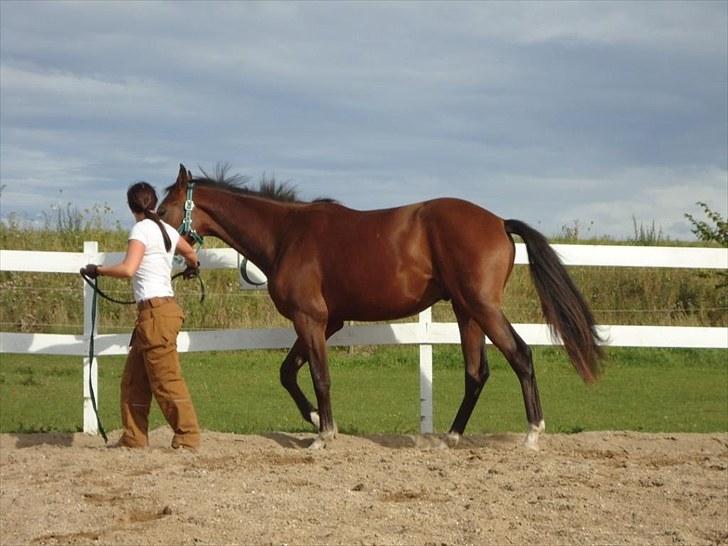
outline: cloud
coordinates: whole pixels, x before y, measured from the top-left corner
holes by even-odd
[[[604,195],[592,202],[574,204],[560,215],[559,220],[563,225],[571,225],[576,220],[582,225],[592,225],[593,235],[606,235],[628,237],[634,235],[634,222],[648,226],[654,222],[656,227],[662,229],[664,234],[676,238],[691,239],[690,224],[684,217],[685,212],[695,214],[700,211],[695,202],[702,201],[724,217],[728,216],[728,172],[717,168],[675,171],[670,169],[654,169],[643,168],[626,170],[606,180],[591,181],[605,190]]]
[[[265,171],[295,183],[306,196],[329,195],[357,208],[380,208],[447,194],[470,199],[503,216],[519,217],[553,233],[571,219],[593,217],[604,233],[631,233],[631,205],[652,212],[672,234],[684,234],[677,200],[695,201],[686,187],[725,203],[728,140],[726,12],[724,4],[711,2],[627,3],[526,2],[522,3],[261,2],[1,2],[0,26],[0,177],[4,185],[3,210],[33,211],[53,200],[58,186],[87,204],[103,200],[122,203],[127,184],[141,178],[163,187],[173,181],[178,163],[209,168],[219,161],[230,162],[235,170],[254,177]]]

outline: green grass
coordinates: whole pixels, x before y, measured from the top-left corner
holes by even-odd
[[[584,430],[627,430],[663,432],[712,432],[728,430],[728,369],[725,350],[611,349],[609,364],[603,381],[590,387],[582,383],[559,348],[535,348],[536,369],[548,430],[555,432],[576,432]],[[191,390],[203,429],[244,433],[311,430],[278,382],[278,367],[285,353],[281,350],[182,354],[183,370]],[[419,399],[417,347],[384,347],[380,348],[335,349],[331,351],[332,397],[335,417],[341,432],[353,434],[390,433],[415,433],[419,431]],[[82,428],[82,358],[5,354],[0,356],[0,432],[76,431]],[[497,351],[490,349],[492,375],[467,429],[470,434],[525,430],[524,410],[518,380]],[[436,432],[447,431],[459,404],[464,382],[459,346],[435,346],[434,351],[434,407]],[[109,431],[120,427],[118,401],[123,357],[100,358],[100,393],[102,422]],[[311,379],[305,367],[298,378],[305,391],[312,398]],[[155,404],[151,420],[153,428],[164,423]]]

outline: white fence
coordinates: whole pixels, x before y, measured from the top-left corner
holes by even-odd
[[[346,326],[329,340],[329,344],[342,346],[406,344],[419,345],[420,365],[421,432],[432,432],[432,344],[459,344],[459,331],[456,323],[433,323],[430,309],[420,313],[418,322]],[[728,269],[728,249],[684,247],[653,247],[570,245],[552,245],[566,266],[652,267],[708,269]],[[598,329],[610,346],[647,347],[728,348],[728,327],[683,327],[604,325]],[[289,348],[296,339],[292,328],[249,329],[179,332],[178,351],[193,352],[250,349]],[[19,251],[0,250],[0,271],[67,273],[77,274],[80,268],[88,263],[109,264],[119,262],[124,254],[98,252],[97,242],[85,242],[83,253]],[[79,279],[79,285],[84,284],[84,335],[65,335],[34,333],[0,333],[0,353],[23,353],[87,356],[91,321],[92,290]],[[97,427],[89,392],[89,374],[98,398],[96,359],[93,363],[85,356],[83,369],[84,415],[84,432],[97,434]],[[239,268],[239,255],[233,249],[205,249],[199,253],[203,269]],[[95,339],[96,356],[127,354],[128,334],[96,334]],[[547,326],[542,324],[513,324],[526,343],[533,345],[557,345],[559,340],[553,340]],[[528,264],[525,246],[520,243],[516,245],[516,264]],[[266,280],[255,268],[251,273],[254,279]],[[247,285],[242,288],[256,289],[260,286]]]

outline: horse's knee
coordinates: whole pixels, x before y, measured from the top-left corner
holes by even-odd
[[[279,379],[281,384],[288,390],[289,390],[297,385],[297,374],[301,367],[305,362],[301,357],[297,357],[291,360],[286,359],[281,366],[279,370]]]
[[[294,371],[294,373],[284,365],[280,368],[279,375],[279,379],[282,386],[288,390],[296,384],[296,375]]]
[[[518,349],[509,354],[505,354],[506,358],[514,371],[519,377],[530,378],[534,376],[534,371],[532,355],[532,351],[528,345],[522,344],[524,345],[518,347]]]
[[[490,377],[490,369],[486,362],[486,364],[481,368],[481,381],[483,386],[485,385]]]
[[[326,396],[330,393],[331,382],[330,375],[326,363],[314,363],[312,362],[310,367],[314,390],[317,396]]]
[[[484,387],[490,376],[490,370],[486,360],[484,361],[478,370],[474,372],[467,372],[468,378],[468,383],[475,389],[479,391]]]
[[[331,380],[327,377],[320,377],[314,380],[314,390],[317,396],[328,396],[330,392],[331,384]]]

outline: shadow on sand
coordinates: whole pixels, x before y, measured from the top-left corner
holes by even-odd
[[[348,446],[356,442],[371,442],[385,448],[396,449],[467,449],[491,447],[520,446],[523,440],[523,435],[515,433],[503,433],[482,435],[463,436],[457,446],[449,445],[447,435],[441,434],[408,435],[404,434],[354,436],[345,434],[340,434],[331,442],[330,447],[334,449],[338,446]],[[315,439],[315,434],[299,434],[280,432],[260,434],[265,438],[273,441],[283,448],[292,449],[307,449]]]

